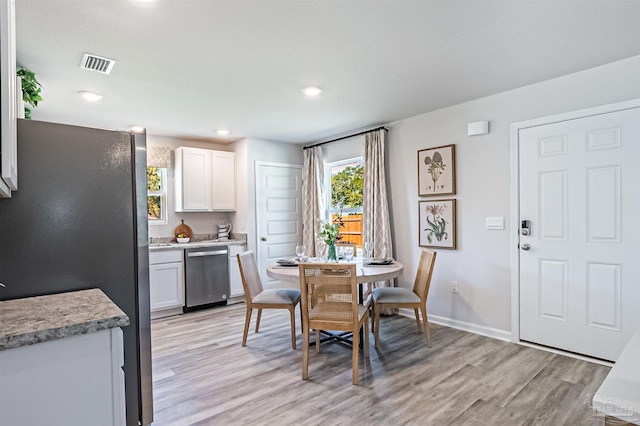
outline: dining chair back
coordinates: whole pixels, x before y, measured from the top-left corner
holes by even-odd
[[[316,347],[319,352],[319,330],[349,331],[353,333],[352,364],[352,381],[354,385],[358,385],[359,331],[364,325],[365,331],[364,355],[368,358],[368,309],[358,303],[358,296],[355,264],[317,263],[303,263],[299,265],[302,315],[303,319],[303,355],[302,376],[303,380],[308,380],[309,344],[309,334],[311,329],[316,329]]]
[[[290,311],[292,349],[296,349],[295,323],[295,307],[300,300],[300,291],[296,289],[283,288],[281,289],[268,289],[264,291],[253,251],[247,251],[237,255],[238,263],[244,291],[245,292],[246,310],[245,324],[242,343],[242,346],[246,346],[247,337],[253,308],[258,309],[255,331],[258,334],[262,309],[286,309]]]
[[[395,287],[383,287],[374,289],[372,293],[373,298],[374,322],[373,329],[375,340],[375,348],[378,348],[379,342],[379,323],[380,311],[385,308],[413,308],[419,333],[422,332],[421,328],[419,312],[421,311],[428,346],[431,347],[431,339],[426,308],[426,304],[437,253],[423,248],[421,256],[412,290]]]

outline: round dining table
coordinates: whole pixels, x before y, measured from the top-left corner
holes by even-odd
[[[403,271],[403,265],[399,262],[395,261],[388,265],[365,265],[362,258],[354,258],[352,262],[340,261],[339,264],[356,264],[357,283],[359,284],[389,280],[399,277]],[[267,276],[276,280],[300,284],[299,270],[298,266],[284,266],[277,264],[267,266]]]

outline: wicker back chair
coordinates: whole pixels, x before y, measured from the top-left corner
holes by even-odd
[[[413,308],[415,315],[417,324],[418,332],[421,332],[421,327],[419,315],[419,309],[422,314],[428,346],[431,347],[431,343],[429,327],[426,309],[426,303],[437,252],[423,249],[414,284],[413,289],[383,287],[374,289],[372,293],[373,297],[375,348],[378,348],[379,338],[379,324],[380,310],[386,307],[393,308]]]
[[[262,309],[288,309],[290,313],[292,349],[296,349],[295,321],[294,309],[300,300],[300,291],[296,289],[268,289],[264,291],[253,251],[247,251],[237,255],[238,262],[244,290],[246,303],[246,314],[244,331],[243,335],[242,346],[246,346],[246,342],[249,328],[252,311],[255,307],[258,311],[256,322],[255,332],[258,333]]]
[[[349,331],[353,333],[352,358],[352,381],[354,385],[358,385],[359,332],[364,324],[364,354],[367,358],[369,354],[368,327],[368,309],[358,304],[356,269],[354,264],[318,263],[304,263],[299,265],[302,315],[303,319],[303,355],[302,376],[303,380],[308,380],[309,344],[309,337],[310,329],[316,329],[316,347],[319,352],[319,330]]]

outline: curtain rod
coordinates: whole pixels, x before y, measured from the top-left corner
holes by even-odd
[[[318,146],[334,142],[353,137],[361,135],[378,130],[384,129],[382,130],[388,131],[389,129],[385,126],[380,126],[375,128],[344,136],[330,140],[313,144],[312,145],[304,146],[303,149],[304,150]]]

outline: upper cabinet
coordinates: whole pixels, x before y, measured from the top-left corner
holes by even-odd
[[[196,148],[180,147],[175,150],[175,178],[176,212],[235,211],[236,189],[235,153],[231,152],[209,150]]]
[[[15,0],[0,0],[0,157],[0,197],[11,197],[11,190],[17,190],[17,132],[18,100],[21,105],[21,86],[19,89],[16,73],[15,11]]]

